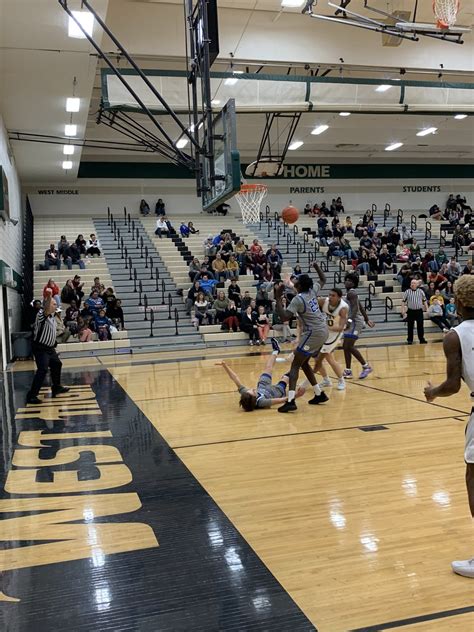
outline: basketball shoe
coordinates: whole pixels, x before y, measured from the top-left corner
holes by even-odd
[[[452,563],[452,570],[457,574],[470,578],[474,578],[474,558],[468,559],[470,560],[454,561]]]

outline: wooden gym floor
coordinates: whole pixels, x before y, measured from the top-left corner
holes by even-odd
[[[60,403],[45,396],[43,406],[24,409],[24,397],[31,377],[30,364],[18,364],[4,385],[3,468],[0,538],[7,543],[3,554],[0,620],[6,630],[120,630],[266,630],[335,632],[353,630],[474,630],[474,581],[452,574],[449,562],[474,555],[473,529],[464,486],[463,439],[470,403],[466,388],[454,397],[427,404],[422,394],[426,380],[441,381],[445,366],[441,344],[369,348],[365,351],[375,370],[366,381],[347,381],[347,391],[328,390],[330,402],[310,408],[303,397],[295,414],[281,415],[274,410],[245,413],[239,410],[237,391],[219,366],[217,349],[198,357],[146,356],[116,362],[109,359],[65,362],[64,380],[76,386]],[[227,361],[249,387],[254,386],[270,351],[226,350]],[[289,367],[283,363],[275,365],[275,378]]]

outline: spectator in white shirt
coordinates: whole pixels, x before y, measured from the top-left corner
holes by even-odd
[[[86,246],[86,254],[90,256],[99,256],[101,255],[100,244],[99,240],[97,239],[95,234],[91,234]]]
[[[168,233],[169,229],[167,223],[164,218],[164,217],[160,216],[157,220],[156,225],[155,235],[159,236],[160,240],[162,238],[162,234],[163,232]]]

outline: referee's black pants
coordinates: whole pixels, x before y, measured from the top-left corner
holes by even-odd
[[[33,344],[33,353],[37,369],[28,396],[32,398],[38,396],[40,390],[43,384],[49,368],[51,373],[52,391],[60,387],[61,383],[61,373],[62,363],[54,348],[49,348]]]
[[[423,309],[407,309],[407,325],[408,331],[407,342],[413,342],[414,327],[415,321],[417,326],[417,331],[418,337],[420,342],[424,340],[424,330],[423,313]]]

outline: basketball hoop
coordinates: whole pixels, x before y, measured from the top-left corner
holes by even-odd
[[[268,187],[262,184],[243,184],[240,190],[235,196],[241,209],[243,222],[245,224],[257,223],[259,220],[260,207],[263,200],[267,193]]]
[[[442,29],[448,29],[455,24],[460,3],[459,0],[433,0],[433,11],[437,20],[436,27]]]

